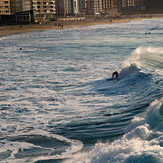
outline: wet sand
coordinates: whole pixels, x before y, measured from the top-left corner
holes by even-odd
[[[163,18],[163,17],[158,17],[158,16],[156,17],[146,17],[130,18],[126,18],[112,19],[104,19],[94,20],[93,18],[89,18],[84,21],[62,21],[58,21],[44,22],[40,24],[36,24],[22,25],[15,25],[1,26],[0,29],[0,37],[2,36],[14,34],[30,32],[40,31],[53,30],[62,30],[62,28],[60,26],[58,29],[58,24],[59,24],[63,25],[63,29],[68,28],[73,28],[77,27],[79,28],[85,26],[100,25],[104,24],[119,23],[128,23],[131,21],[138,21],[144,19],[161,18]],[[55,25],[56,23],[57,25],[57,26]]]

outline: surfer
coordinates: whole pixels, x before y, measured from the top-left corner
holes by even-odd
[[[119,75],[117,71],[113,72],[112,76],[112,80],[115,75],[118,79],[118,75]]]

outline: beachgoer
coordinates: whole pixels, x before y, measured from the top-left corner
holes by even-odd
[[[112,80],[115,75],[118,79],[118,75],[119,75],[117,71],[113,72],[112,76]]]

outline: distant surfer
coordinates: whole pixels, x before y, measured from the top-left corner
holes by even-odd
[[[115,71],[114,73],[113,71],[112,78],[112,80],[115,75],[118,79],[118,77],[119,75],[117,71]]]

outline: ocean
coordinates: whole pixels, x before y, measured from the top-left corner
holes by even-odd
[[[0,38],[0,147],[0,162],[11,163],[21,163],[25,162],[36,163],[163,163],[163,45],[163,19],[147,19],[134,22],[100,25],[77,28],[71,28],[60,30],[55,30],[17,34],[5,36]],[[120,77],[111,79],[113,71],[118,71]]]

